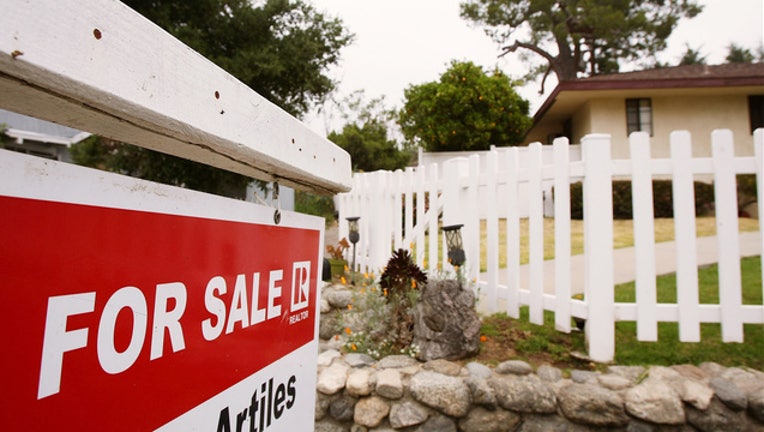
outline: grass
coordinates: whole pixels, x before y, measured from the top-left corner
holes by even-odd
[[[679,342],[677,323],[658,323],[658,342],[640,342],[636,340],[636,324],[632,322],[618,322],[616,326],[616,344],[615,363],[622,365],[666,365],[690,363],[695,364],[711,361],[727,366],[746,366],[764,371],[764,325],[744,324],[744,343],[722,343],[720,324],[701,324],[701,343]],[[482,330],[486,339],[476,360],[490,364],[516,357],[523,358],[535,364],[550,363],[564,369],[596,367],[571,357],[569,353],[574,351],[585,352],[584,334],[580,332],[565,334],[554,330],[554,315],[550,312],[545,312],[545,325],[538,326],[528,322],[528,308],[523,307],[519,321],[509,318],[504,314],[497,314],[484,318]],[[744,304],[762,304],[761,257],[741,259],[742,293]],[[699,297],[701,303],[718,304],[718,269],[716,265],[699,268]],[[674,275],[657,277],[657,301],[669,303],[676,301],[676,279]],[[618,285],[615,289],[615,299],[619,302],[635,302],[634,283]]]

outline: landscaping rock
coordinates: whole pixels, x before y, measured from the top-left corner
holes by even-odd
[[[578,425],[568,421],[563,417],[548,415],[529,415],[524,417],[521,425],[516,432],[589,432],[592,430],[590,427]]]
[[[320,392],[329,395],[335,394],[336,393],[344,388],[346,383],[348,368],[344,363],[333,363],[333,364],[320,372],[317,381],[317,385],[316,389]]]
[[[710,380],[709,385],[714,391],[717,397],[726,405],[734,411],[744,411],[747,407],[747,395],[732,382],[720,377],[715,377]]]
[[[452,360],[464,358],[477,353],[479,348],[480,320],[475,310],[475,300],[474,293],[470,290],[464,289],[461,284],[453,280],[443,280],[441,281],[431,281],[422,288],[420,299],[414,310],[414,344],[419,347],[418,358],[425,361],[437,359],[447,359]]]
[[[334,419],[338,421],[346,421],[354,418],[354,410],[357,399],[346,395],[345,396],[341,396],[333,401],[329,406],[329,415]]]
[[[475,362],[471,362],[466,365],[466,367],[471,376],[482,378],[487,378],[491,377],[493,373],[490,368],[480,363]]]
[[[428,411],[420,405],[411,401],[406,401],[401,403],[395,403],[392,405],[389,417],[390,425],[395,429],[399,429],[405,427],[417,425],[422,423],[428,419]]]
[[[736,412],[730,409],[717,398],[713,398],[709,407],[705,410],[698,410],[691,406],[687,406],[685,410],[687,419],[687,422],[702,432],[735,431],[741,431],[745,430],[746,420],[744,412]]]
[[[349,353],[344,356],[345,362],[350,366],[354,368],[360,367],[373,366],[376,362],[372,357],[366,354],[358,353]]]
[[[458,376],[461,374],[462,368],[461,366],[455,363],[442,359],[430,360],[421,367],[425,370],[428,370],[450,376]]]
[[[764,424],[764,387],[752,392],[748,396],[748,411],[749,415],[763,424]]]
[[[641,366],[608,366],[607,371],[609,374],[613,374],[621,376],[635,383],[636,383],[645,372],[645,368]]]
[[[356,396],[368,396],[372,391],[376,383],[375,381],[376,377],[373,370],[369,369],[353,370],[348,376],[346,382],[346,390],[349,395]]]
[[[619,375],[608,374],[606,375],[601,375],[597,377],[598,383],[603,387],[609,390],[621,390],[626,389],[633,386],[633,382]]]
[[[432,416],[424,423],[417,428],[415,432],[457,432],[456,423],[448,417],[441,415],[435,415],[437,416]]]
[[[496,366],[495,372],[501,374],[526,375],[534,372],[531,365],[526,362],[519,360],[508,360],[510,361],[505,361]]]
[[[462,431],[467,432],[512,432],[520,421],[520,417],[513,413],[501,409],[493,410],[489,410],[479,407],[470,411],[466,417],[459,421],[459,426]]]
[[[331,313],[323,314],[321,317],[319,325],[319,336],[321,339],[328,340],[332,338],[336,335],[340,333],[341,329],[338,315],[335,313],[329,312]]]
[[[317,363],[319,367],[331,365],[334,359],[342,357],[339,351],[330,349],[325,351],[318,355]]]
[[[575,422],[586,425],[609,427],[617,427],[624,426],[628,423],[629,419],[624,410],[623,401],[618,393],[590,384],[580,384],[574,383],[562,388],[558,395],[559,404],[562,411],[567,418]]]
[[[683,379],[680,394],[683,401],[698,409],[703,410],[707,409],[714,395],[714,391],[707,385],[692,379]]]
[[[493,388],[498,403],[502,408],[513,411],[527,413],[552,413],[557,411],[557,402],[554,392],[550,386],[534,375],[519,376],[513,375],[498,375],[488,384]]]
[[[578,370],[572,370],[570,373],[570,377],[573,382],[582,384],[592,382],[596,382],[597,378],[598,380],[599,373],[590,371]]]
[[[497,407],[497,400],[493,390],[485,379],[473,376],[470,376],[464,379],[464,381],[470,390],[472,396],[472,400],[474,404],[486,407],[493,410]]]
[[[562,379],[563,377],[562,371],[559,369],[550,365],[544,364],[539,366],[536,372],[537,376],[544,381],[552,383],[556,382]]]
[[[393,400],[401,398],[403,395],[403,385],[401,379],[401,375],[399,371],[394,369],[384,369],[376,373],[376,393],[381,396]]]
[[[314,432],[345,432],[345,428],[341,425],[334,422],[330,420],[325,420],[316,422],[314,428]]]
[[[461,378],[452,377],[429,371],[421,371],[412,377],[409,385],[409,389],[414,399],[439,411],[447,415],[458,418],[463,417],[468,413],[471,403],[470,390]]]
[[[403,355],[394,355],[382,358],[377,364],[380,369],[399,368],[404,368],[414,366],[418,366],[419,362],[415,359],[409,356]]]
[[[335,289],[328,291],[325,295],[325,297],[330,306],[339,309],[345,309],[348,305],[352,303],[352,291],[345,289]]]
[[[635,417],[649,422],[658,424],[677,425],[685,422],[685,415],[679,395],[668,385],[663,382],[656,379],[648,379],[642,383],[628,390],[625,395],[625,407],[627,412]]]
[[[390,406],[382,398],[375,396],[371,396],[358,401],[355,407],[354,422],[359,425],[367,427],[375,427],[379,425],[385,417],[387,417],[390,411]]]

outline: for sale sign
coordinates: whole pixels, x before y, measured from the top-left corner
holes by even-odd
[[[323,233],[323,219],[285,212],[279,225],[273,223],[274,209],[155,184],[3,151],[0,155],[0,305],[3,309],[3,352],[0,362],[0,429],[7,430],[172,430],[231,431],[308,430],[313,428],[317,319],[316,306]]]

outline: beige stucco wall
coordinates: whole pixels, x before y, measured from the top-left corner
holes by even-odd
[[[711,156],[711,134],[714,129],[732,129],[736,146],[736,155],[745,156],[753,156],[753,139],[750,133],[749,114],[747,95],[739,95],[715,95],[647,96],[629,95],[629,97],[648,97],[652,100],[653,120],[652,153],[653,157],[670,157],[669,141],[671,132],[678,130],[689,130],[693,141],[693,156]],[[611,157],[620,159],[630,157],[626,132],[625,96],[614,96],[612,97],[591,99],[576,110],[572,118],[572,143],[580,143],[582,137],[590,133],[603,133],[611,135],[613,144]],[[547,128],[537,140],[544,142],[547,134],[562,131],[562,124]]]

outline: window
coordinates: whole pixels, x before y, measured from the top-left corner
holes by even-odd
[[[644,131],[653,136],[651,99],[643,98],[641,99],[626,99],[627,131],[627,135],[637,131]]]
[[[756,129],[760,128],[764,128],[764,95],[752,95],[748,97],[749,108],[750,124],[750,132],[753,133]]]

